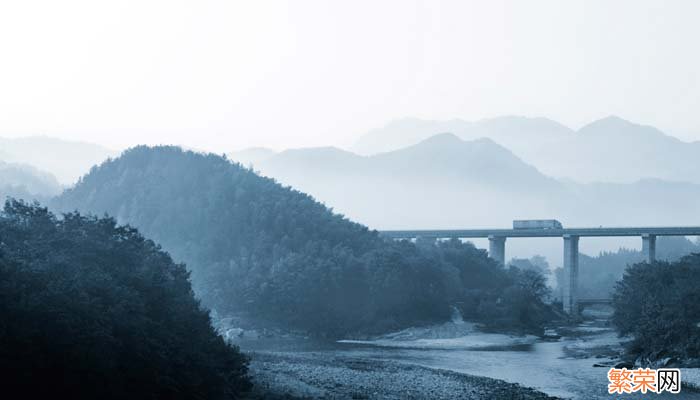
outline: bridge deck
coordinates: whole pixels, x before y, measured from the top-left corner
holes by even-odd
[[[505,237],[560,237],[567,235],[585,237],[610,237],[651,235],[662,236],[700,236],[700,227],[600,227],[598,228],[576,228],[554,229],[466,229],[444,230],[387,230],[379,232],[381,236],[393,239],[409,239],[418,237],[431,238],[486,238],[490,236]]]

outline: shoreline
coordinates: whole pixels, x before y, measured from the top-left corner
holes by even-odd
[[[557,398],[530,388],[496,379],[401,363],[393,361],[370,360],[349,356],[332,356],[313,352],[297,353],[275,352],[251,352],[250,373],[259,396],[272,398],[337,399],[486,399],[552,400]]]

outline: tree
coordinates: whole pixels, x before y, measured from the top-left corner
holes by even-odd
[[[614,311],[613,322],[620,335],[631,335],[633,339],[627,351],[636,355],[662,352],[680,357],[700,357],[700,328],[697,323],[700,319],[700,255],[696,253],[685,257],[674,263],[663,262],[647,263],[638,263],[627,268],[622,280],[616,284],[613,300]]]
[[[72,398],[142,399],[159,398],[183,399],[202,398],[223,399],[238,398],[250,385],[247,376],[247,359],[234,347],[227,345],[211,326],[209,316],[194,297],[184,265],[174,263],[168,254],[133,228],[117,225],[113,219],[88,217],[71,212],[59,219],[42,207],[9,200],[0,214],[0,372],[8,392],[21,392],[26,397],[55,397],[56,393]]]

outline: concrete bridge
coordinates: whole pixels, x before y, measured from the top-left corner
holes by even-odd
[[[446,230],[398,230],[380,231],[380,235],[387,238],[396,239],[403,239],[426,238],[430,239],[469,238],[489,238],[489,256],[500,264],[505,264],[505,244],[507,238],[558,237],[563,238],[564,272],[567,283],[562,289],[564,310],[569,313],[577,313],[580,305],[578,294],[579,252],[579,238],[584,237],[624,237],[637,236],[642,238],[642,250],[648,262],[654,262],[656,255],[656,236],[700,236],[700,226],[696,227],[631,227],[563,228],[505,229],[468,229]],[[581,303],[587,303],[582,298]]]

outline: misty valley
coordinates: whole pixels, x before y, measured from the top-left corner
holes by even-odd
[[[519,400],[700,399],[700,56],[700,0],[387,0],[143,1],[0,1],[0,399],[209,400]]]
[[[118,152],[93,144],[42,137],[0,140],[0,194],[6,201],[0,216],[0,356],[4,386],[33,398],[49,398],[59,392],[73,398],[256,399],[348,398],[353,399],[609,398],[609,368],[680,368],[684,398],[700,398],[700,268],[699,215],[698,142],[682,142],[654,129],[610,116],[575,131],[545,118],[501,117],[473,122],[403,119],[367,133],[349,150],[326,147],[277,151],[259,148],[216,154],[173,146],[137,146]],[[645,232],[626,232],[624,227],[645,227]]]

